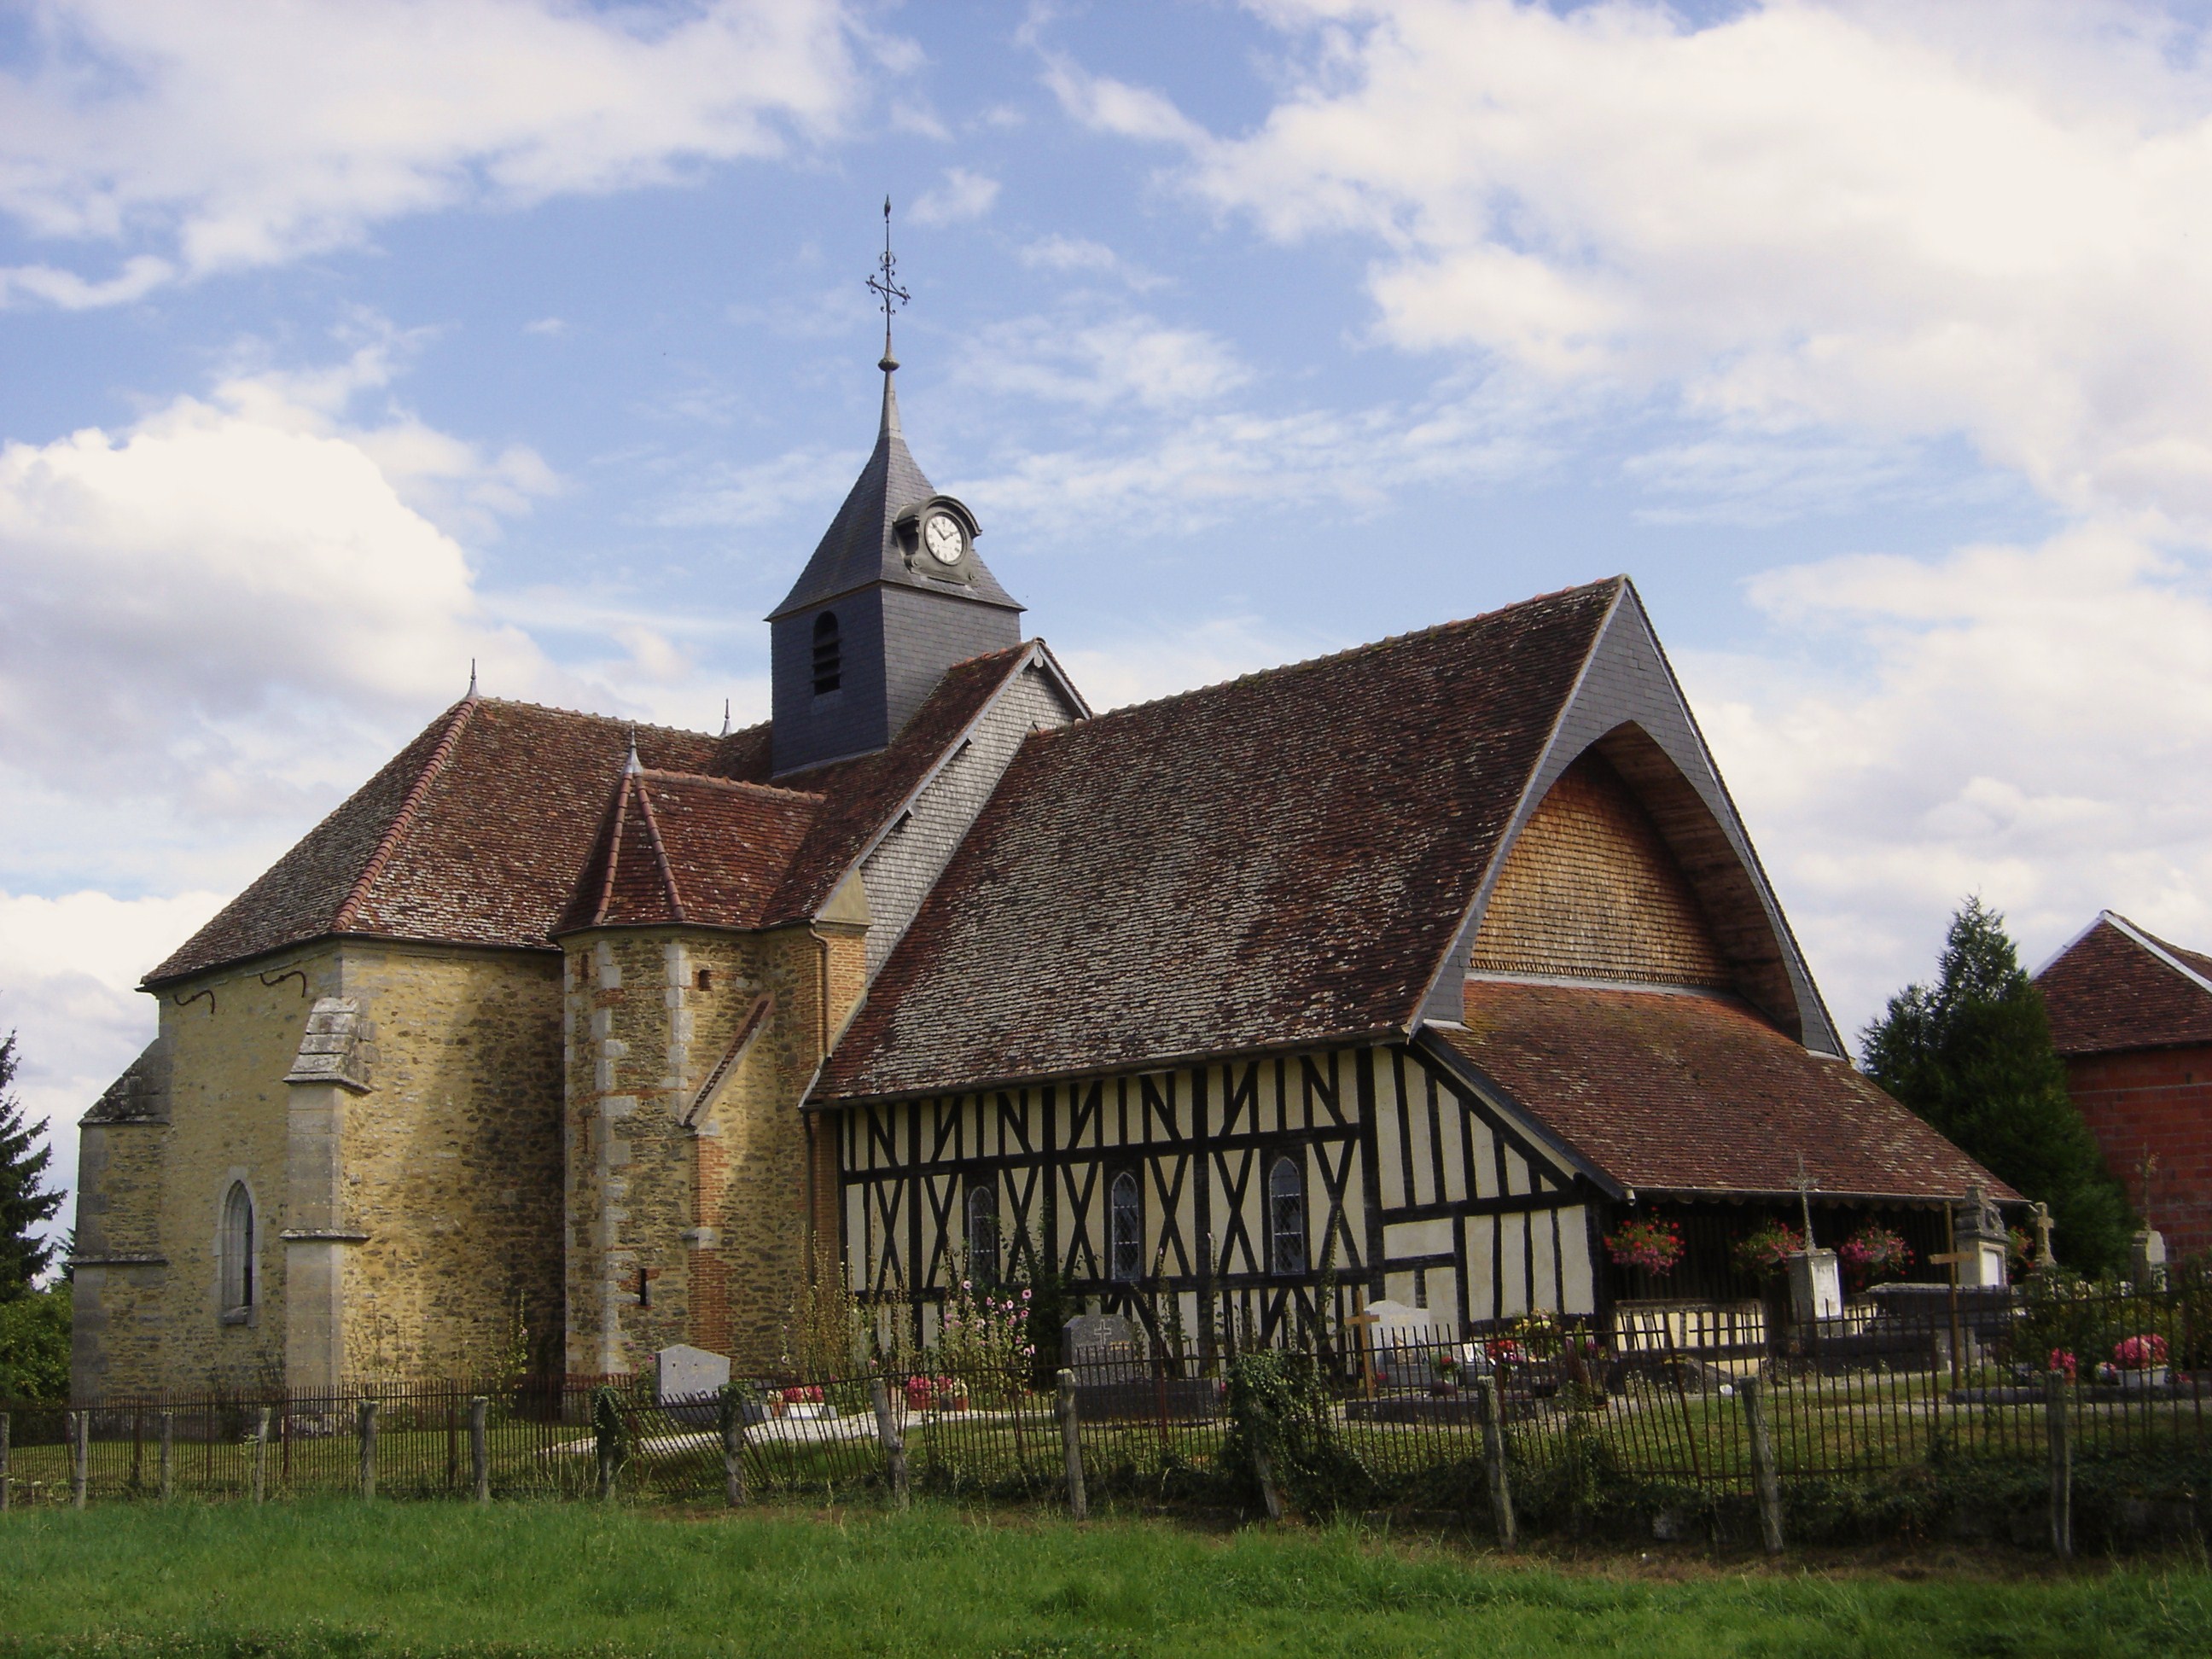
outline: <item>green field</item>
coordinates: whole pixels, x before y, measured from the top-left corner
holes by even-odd
[[[1781,1571],[1679,1558],[1610,1557],[1594,1565],[1516,1562],[1352,1529],[1204,1533],[1158,1522],[1005,1522],[927,1505],[907,1516],[777,1511],[684,1516],[579,1504],[153,1505],[0,1514],[0,1654],[326,1655],[571,1653],[692,1655],[1571,1654],[1832,1656],[1920,1652],[1977,1656],[2184,1654],[2212,1650],[2212,1575],[2196,1566],[2044,1574],[1972,1565],[1947,1573],[1852,1567]]]

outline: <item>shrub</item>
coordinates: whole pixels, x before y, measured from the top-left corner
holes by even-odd
[[[70,1389],[71,1291],[66,1283],[0,1303],[0,1399],[28,1401],[67,1399]]]

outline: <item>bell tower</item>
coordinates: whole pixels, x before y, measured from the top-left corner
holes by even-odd
[[[896,401],[890,327],[892,311],[908,296],[897,283],[885,201],[885,250],[868,285],[878,295],[885,317],[881,416],[874,450],[793,589],[771,615],[773,770],[778,775],[882,749],[890,742],[955,662],[1020,643],[1020,605],[1001,587],[975,552],[980,526],[963,502],[937,491],[916,465],[903,438]]]

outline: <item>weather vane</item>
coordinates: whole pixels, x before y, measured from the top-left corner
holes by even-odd
[[[890,227],[891,203],[887,195],[884,206],[885,237],[884,250],[878,264],[878,275],[867,279],[866,286],[878,295],[885,318],[885,345],[879,368],[888,372],[897,368],[891,344],[891,319],[895,307],[902,307],[911,299],[908,291],[896,283],[896,262],[891,246]]]

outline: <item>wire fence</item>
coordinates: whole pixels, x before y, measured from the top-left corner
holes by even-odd
[[[1759,1453],[1747,1395],[1763,1401],[1774,1474],[1783,1484],[1846,1480],[1971,1462],[2033,1471],[2046,1464],[2061,1427],[2070,1458],[2199,1465],[2211,1450],[2212,1297],[2195,1290],[1947,1293],[1937,1288],[1866,1298],[1835,1319],[1791,1322],[1756,1304],[1624,1306],[1602,1322],[1544,1316],[1448,1334],[1418,1323],[1340,1329],[1290,1361],[1308,1381],[1309,1431],[1347,1472],[1349,1499],[1371,1505],[1479,1508],[1487,1457],[1500,1458],[1525,1492],[1662,1487],[1728,1500],[1754,1495]],[[933,1493],[986,1502],[1064,1502],[1072,1489],[1070,1443],[1091,1501],[1238,1506],[1253,1503],[1247,1464],[1237,1461],[1239,1360],[1147,1346],[1142,1340],[1074,1352],[1055,1389],[1040,1389],[1027,1368],[967,1368],[960,1374],[746,1378],[719,1394],[659,1400],[646,1379],[370,1387],[314,1396],[238,1394],[0,1404],[0,1503],[26,1505],[198,1497],[244,1499],[370,1493],[381,1498],[626,1498],[650,1501]]]

